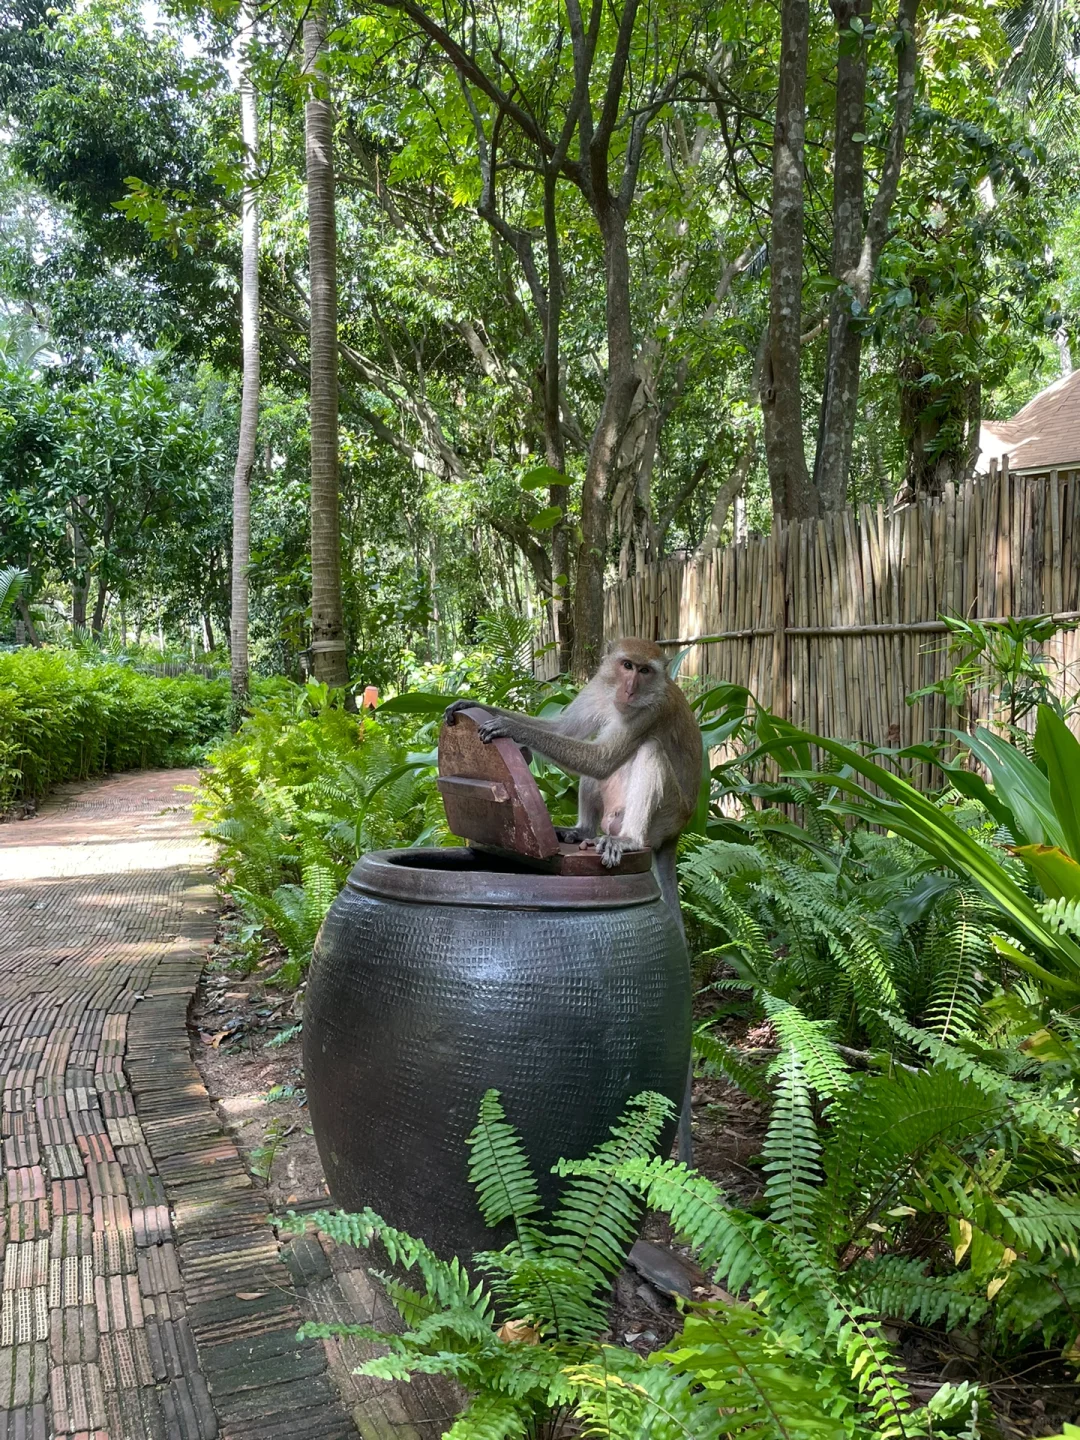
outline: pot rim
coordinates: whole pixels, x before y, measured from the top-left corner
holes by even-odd
[[[539,910],[618,909],[658,902],[661,892],[652,870],[635,874],[574,876],[547,874],[530,870],[514,871],[456,868],[426,868],[415,863],[402,862],[401,857],[469,855],[468,846],[454,846],[375,851],[361,857],[347,879],[347,889],[407,903],[452,905],[492,909]]]

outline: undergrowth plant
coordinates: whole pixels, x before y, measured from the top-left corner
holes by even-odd
[[[279,978],[283,984],[296,985],[305,973],[320,924],[357,857],[366,850],[445,841],[445,824],[436,786],[432,736],[407,717],[362,717],[345,711],[342,696],[313,681],[302,687],[280,682],[257,702],[236,733],[222,740],[210,753],[195,813],[217,845],[232,894],[251,918],[273,929],[288,956]],[[414,752],[410,745],[418,738],[426,749]]]
[[[901,1437],[995,1436],[988,1399],[977,1383],[943,1384],[926,1404],[917,1401],[883,1320],[984,1328],[993,1335],[1036,1329],[1056,1337],[1068,1330],[1069,1319],[1053,1312],[1050,1296],[1064,1294],[1075,1304],[1079,1210],[1061,1164],[1072,1114],[1063,1106],[1045,1126],[1010,1117],[1009,1097],[982,1077],[965,1077],[945,1061],[900,1075],[854,1076],[835,1055],[827,1072],[792,1043],[774,1063],[775,1102],[765,1150],[767,1186],[762,1214],[734,1207],[711,1180],[654,1154],[670,1105],[655,1094],[636,1097],[606,1143],[584,1161],[562,1161],[555,1169],[568,1180],[557,1212],[544,1218],[533,1173],[494,1091],[485,1095],[469,1146],[479,1207],[489,1226],[512,1222],[515,1237],[503,1250],[475,1255],[471,1271],[368,1212],[289,1216],[283,1227],[298,1233],[311,1221],[337,1242],[379,1251],[393,1267],[378,1274],[401,1319],[401,1331],[337,1324],[304,1326],[306,1336],[363,1338],[386,1348],[357,1372],[399,1382],[419,1373],[449,1377],[470,1394],[449,1434],[453,1440],[502,1440],[577,1432],[619,1440],[736,1435],[772,1440],[897,1440]],[[632,1243],[643,1203],[666,1212],[720,1284],[739,1299],[686,1305],[682,1332],[647,1359],[608,1341],[610,1286]],[[988,1137],[1005,1142],[992,1165],[984,1160]]]
[[[115,770],[198,764],[213,741],[226,730],[229,696],[228,682],[189,676],[166,678],[145,676],[122,664],[91,662],[70,651],[28,647],[0,654],[0,807],[19,799],[41,796],[54,784]]]

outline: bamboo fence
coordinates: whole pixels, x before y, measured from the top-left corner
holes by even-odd
[[[943,615],[988,620],[1051,614],[1063,619],[1080,618],[1080,470],[1019,477],[993,465],[991,474],[948,489],[944,496],[895,509],[865,505],[823,520],[798,523],[715,550],[701,559],[667,559],[610,588],[606,598],[606,636],[639,635],[674,651],[686,649],[680,677],[744,684],[768,709],[815,733],[889,748],[933,741],[960,721],[940,694],[908,705],[907,696],[944,676],[950,668]],[[1080,690],[1080,630],[1057,634],[1045,647],[1049,670],[1060,693]],[[966,719],[994,720],[983,711]]]

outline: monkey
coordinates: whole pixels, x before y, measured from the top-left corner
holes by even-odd
[[[701,734],[683,691],[669,678],[661,649],[652,642],[628,637],[615,642],[590,681],[560,716],[551,721],[482,705],[491,717],[477,728],[484,743],[503,736],[540,753],[570,773],[580,776],[578,824],[558,833],[563,842],[597,839],[597,851],[605,867],[618,866],[626,850],[649,847],[657,854],[670,850],[695,809],[702,773]],[[455,701],[446,710],[447,723],[453,724],[457,711],[475,705],[472,701]]]
[[[470,707],[486,710],[491,717],[477,727],[484,744],[502,736],[539,753],[580,779],[578,824],[556,832],[563,843],[597,838],[596,850],[606,868],[618,866],[626,850],[651,847],[662,896],[685,939],[676,869],[677,841],[695,809],[702,777],[701,733],[686,697],[668,674],[662,650],[652,642],[630,636],[614,642],[591,680],[564,711],[552,721],[463,700],[453,702],[445,712],[446,723],[453,725],[457,712]],[[687,1164],[692,1163],[688,1086],[679,1128],[679,1157]]]

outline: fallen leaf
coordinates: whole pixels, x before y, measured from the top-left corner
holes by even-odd
[[[987,1299],[992,1300],[1005,1284],[1007,1280],[1008,1276],[998,1276],[991,1280],[987,1287]]]
[[[247,1291],[243,1292],[236,1292],[236,1298],[243,1301],[253,1301],[264,1297],[269,1292],[261,1291]]]
[[[497,1332],[497,1338],[505,1343],[523,1343],[533,1345],[538,1344],[540,1339],[539,1331],[525,1320],[507,1320]]]
[[[212,1037],[208,1043],[214,1048],[219,1048],[225,1038],[227,1038],[231,1032],[228,1030],[223,1030],[218,1032]]]

